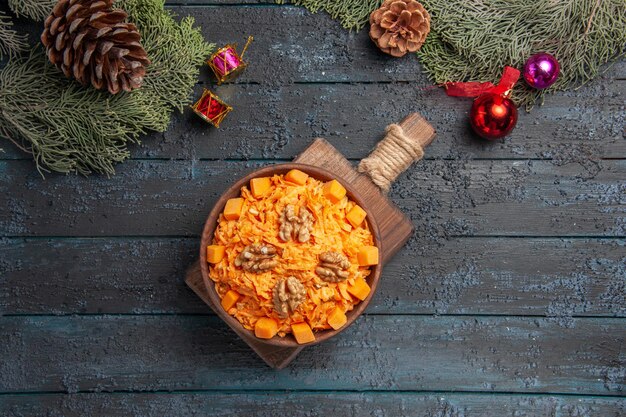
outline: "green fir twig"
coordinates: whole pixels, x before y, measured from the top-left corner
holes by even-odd
[[[67,78],[48,62],[45,53],[37,47],[29,56],[11,61],[0,72],[0,137],[10,140],[23,150],[33,154],[39,171],[76,172],[86,175],[94,171],[110,175],[114,173],[114,165],[129,157],[128,143],[138,141],[139,135],[150,130],[164,131],[169,123],[171,111],[175,108],[180,110],[188,103],[189,95],[197,80],[198,68],[213,49],[213,45],[206,42],[190,17],[183,18],[178,24],[172,14],[164,9],[164,0],[120,0],[115,4],[129,12],[129,20],[137,25],[142,36],[142,43],[152,61],[142,87],[132,92],[114,95],[83,86]]]
[[[369,22],[369,17],[370,13],[382,4],[383,0],[276,0],[278,4],[283,4],[287,3],[302,6],[313,12],[317,12],[322,10],[330,14],[333,19],[338,19],[345,28],[359,30]]]
[[[13,28],[13,24],[9,16],[0,11],[0,60],[6,57],[12,58],[16,56],[21,52],[29,48],[26,41],[28,36],[24,34],[18,34]]]
[[[18,16],[25,16],[37,21],[42,21],[47,17],[58,0],[9,0],[8,3],[12,11]]]
[[[450,81],[497,81],[505,65],[521,68],[525,60],[534,53],[542,51],[552,53],[561,63],[561,75],[555,85],[544,91],[534,90],[519,82],[512,97],[517,103],[530,107],[547,92],[579,87],[598,75],[606,63],[624,56],[626,44],[626,3],[622,0],[536,0],[532,2],[525,0],[420,0],[431,15],[431,32],[418,55],[426,72],[434,83],[441,84]],[[278,4],[287,2],[303,6],[314,12],[324,10],[348,29],[359,29],[366,25],[370,13],[377,8],[382,1],[372,0],[276,0]]]
[[[438,84],[450,81],[497,81],[505,65],[521,68],[528,57],[537,52],[549,52],[558,59],[561,67],[561,75],[557,81],[548,91],[563,90],[577,87],[596,77],[600,73],[602,65],[623,55],[626,44],[626,8],[624,0],[564,0],[556,2],[549,0],[537,0],[530,5],[526,0],[493,0],[478,2],[469,2],[461,0],[423,0],[424,4],[431,14],[433,20],[432,31],[423,47],[418,53],[424,68],[434,82]],[[520,81],[514,91],[513,98],[517,103],[529,107],[544,95],[545,91],[534,90]]]

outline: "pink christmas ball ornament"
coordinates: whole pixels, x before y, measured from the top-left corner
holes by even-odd
[[[527,84],[536,89],[544,89],[551,86],[558,78],[560,71],[560,65],[555,57],[547,53],[538,53],[531,56],[525,63],[523,71],[523,76]]]

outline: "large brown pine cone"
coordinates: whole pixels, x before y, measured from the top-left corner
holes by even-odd
[[[430,17],[428,13],[420,3],[414,0],[385,0],[380,8],[370,14],[370,37],[382,51],[396,57],[400,57],[409,52],[415,52],[421,48],[430,30]]]
[[[97,89],[107,89],[112,94],[116,94],[122,90],[127,91],[140,87],[146,72],[145,66],[151,64],[140,42],[140,35],[136,26],[131,23],[126,23],[127,13],[121,10],[112,10],[113,0],[59,0],[46,20],[41,39],[46,49],[49,60],[64,72],[66,76],[75,78],[84,85],[92,84]]]

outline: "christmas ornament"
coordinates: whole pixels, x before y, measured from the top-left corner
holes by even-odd
[[[474,131],[480,136],[489,140],[494,140],[506,136],[514,127],[517,121],[517,110],[515,104],[508,98],[511,94],[513,88],[520,76],[520,71],[507,65],[497,86],[489,82],[452,82],[444,84],[447,95],[457,97],[477,97],[472,106],[470,113],[470,123]]]
[[[485,93],[478,97],[473,104],[470,113],[470,123],[474,131],[480,136],[488,140],[493,140],[501,138],[505,136],[515,127],[517,120],[517,109],[514,103],[508,98],[495,93]]]
[[[626,43],[626,10],[623,0],[582,0],[574,1],[536,0],[531,3],[527,0],[483,0],[479,1],[457,0],[420,0],[431,13],[432,24],[428,40],[417,53],[423,70],[435,84],[442,84],[450,80],[473,79],[487,79],[506,64],[522,68],[529,49],[536,45],[550,45],[551,51],[559,60],[560,67],[568,69],[560,74],[559,81],[550,90],[564,90],[582,85],[602,73],[602,66],[623,56]],[[370,21],[372,14],[383,0],[275,0],[280,3],[293,3],[301,5],[313,12],[325,11],[347,29],[358,31]],[[529,109],[536,100],[542,96],[542,92],[528,86],[524,82],[516,85],[515,102]]]
[[[208,89],[204,89],[203,95],[201,97],[192,107],[193,111],[204,120],[218,128],[224,118],[233,108],[225,103],[215,94]]]
[[[523,69],[523,77],[527,84],[536,89],[543,89],[552,85],[558,78],[560,71],[559,63],[555,57],[547,53],[537,53],[539,54],[532,55],[526,62]]]
[[[385,0],[380,8],[370,14],[370,38],[382,51],[395,57],[402,57],[408,52],[415,52],[421,48],[430,30],[430,16],[423,6],[415,0]]]
[[[253,39],[250,35],[240,55],[236,52],[236,44],[230,44],[220,49],[211,56],[207,62],[208,66],[212,69],[218,81],[218,85],[227,80],[234,78],[244,70],[247,65],[243,60],[243,57],[249,45]]]
[[[17,148],[32,155],[32,160],[41,174],[52,171],[85,175],[96,172],[110,176],[115,174],[115,165],[130,157],[129,144],[138,142],[144,133],[152,131],[163,132],[170,126],[170,117],[175,108],[181,111],[188,104],[189,95],[198,79],[199,68],[213,51],[215,46],[205,40],[201,30],[190,16],[176,17],[171,10],[166,10],[162,0],[116,0],[114,7],[123,8],[129,15],[128,21],[136,24],[143,38],[142,43],[152,59],[141,89],[133,93],[113,95],[87,87],[67,78],[48,62],[45,52],[38,48],[27,54],[9,60],[6,66],[0,68],[0,148],[4,140],[14,142]],[[43,7],[51,0],[10,0],[9,7]],[[20,10],[20,15],[32,16],[33,8]],[[46,16],[52,9],[52,5],[47,9]]]
[[[118,9],[112,10],[113,0],[59,0],[46,20],[41,38],[50,61],[63,71],[66,77],[74,77],[83,85],[91,84],[97,89],[107,89],[112,95],[123,91],[130,91],[141,86],[146,72],[145,67],[150,64],[147,54],[140,42],[140,35],[136,26],[132,23],[125,22],[128,16],[125,11]]]
[[[488,82],[449,82],[444,84],[447,95],[455,97],[477,97],[482,94],[487,93],[491,93],[508,96],[518,80],[520,76],[520,72],[515,68],[506,65],[498,85]]]

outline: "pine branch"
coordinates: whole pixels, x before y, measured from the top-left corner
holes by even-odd
[[[0,60],[6,56],[12,58],[18,55],[21,51],[26,50],[28,46],[26,42],[27,36],[23,34],[19,34],[14,30],[12,28],[13,24],[9,16],[0,11]]]
[[[561,74],[558,80],[548,91],[562,90],[582,85],[598,75],[602,65],[624,55],[626,42],[626,8],[623,0],[565,0],[557,2],[550,0],[537,0],[530,6],[526,0],[494,0],[479,2],[467,2],[463,0],[423,0],[424,4],[431,14],[433,20],[432,31],[424,46],[418,53],[426,71],[436,84],[452,81],[497,81],[505,64],[521,68],[528,57],[535,53],[544,51],[553,54],[560,62]],[[530,107],[546,92],[533,89],[519,82],[512,97],[517,103]]]
[[[172,12],[164,12],[164,0],[119,0],[115,6],[125,9],[137,26],[142,36],[142,42],[152,62],[148,69],[148,75],[145,80],[142,89],[148,89],[158,94],[161,100],[180,111],[188,104],[189,93],[197,81],[198,72],[197,67],[203,64],[215,46],[206,42],[199,29],[194,28],[194,18],[189,16],[183,18],[177,23]]]
[[[601,66],[624,55],[626,46],[626,9],[624,0],[536,0],[530,4],[527,0],[420,0],[431,15],[431,32],[418,55],[426,72],[436,84],[452,81],[497,81],[505,65],[521,68],[528,57],[537,52],[546,51],[556,56],[561,65],[561,74],[557,82],[548,90],[540,91],[531,89],[522,82],[518,83],[513,95],[515,101],[529,108],[547,92],[577,87],[596,77],[601,72]],[[303,6],[314,12],[324,10],[337,19],[348,29],[359,29],[367,23],[369,15],[383,0],[275,0],[281,4],[287,2]]]
[[[12,11],[18,16],[26,16],[37,21],[44,21],[56,3],[56,0],[9,0],[8,3]]]
[[[369,17],[370,13],[381,5],[384,0],[275,0],[279,4],[289,3],[305,7],[315,13],[322,10],[330,14],[333,19],[338,19],[345,28],[359,30],[369,22]]]
[[[32,154],[40,172],[54,171],[66,173],[75,172],[85,175],[95,171],[109,175],[114,174],[114,165],[129,157],[127,143],[138,142],[139,135],[150,130],[163,131],[167,128],[173,108],[181,109],[188,103],[189,95],[196,82],[199,67],[212,50],[214,46],[205,42],[199,30],[193,27],[193,18],[184,18],[178,24],[170,12],[164,10],[164,0],[121,0],[116,4],[129,12],[129,20],[136,23],[142,35],[142,42],[152,61],[142,87],[132,92],[113,95],[87,87],[83,87],[76,82],[68,79],[48,62],[45,53],[39,49],[33,50],[29,56],[11,61],[0,72],[0,137],[10,140],[20,148]]]

